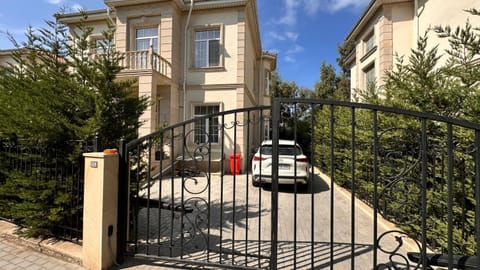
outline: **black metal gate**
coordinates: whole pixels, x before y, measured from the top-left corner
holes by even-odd
[[[119,229],[119,257],[130,255],[224,268],[259,269],[429,269],[430,264],[463,269],[468,262],[478,269],[480,242],[480,152],[480,125],[434,115],[372,105],[334,101],[275,99],[272,107],[247,108],[208,115],[177,124],[123,145],[121,150],[123,165],[120,182]],[[289,139],[300,145],[310,162],[307,185],[296,181],[287,185],[278,185],[284,171],[279,156],[279,139]],[[252,185],[251,160],[260,143],[272,137],[272,183],[260,183],[259,187]],[[292,169],[297,172],[296,162]]]

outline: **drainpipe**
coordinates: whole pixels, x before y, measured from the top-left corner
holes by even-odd
[[[259,90],[257,91],[256,100],[256,106],[264,105],[260,102],[262,95],[262,90],[264,90],[264,76],[263,57],[263,51],[262,49],[260,56],[260,65],[258,70],[253,72],[256,72],[256,76],[258,76],[258,80],[257,85],[254,85],[254,87],[258,87]]]
[[[418,13],[419,5],[418,0],[414,0],[414,4],[415,22],[415,39],[414,48],[416,48],[418,42],[419,36],[419,11]]]
[[[188,47],[187,44],[188,34],[187,30],[188,31],[191,15],[193,8],[194,4],[194,0],[190,0],[190,7],[185,27],[184,36],[184,64],[183,85],[183,121],[186,121],[186,91],[187,71],[187,51]]]

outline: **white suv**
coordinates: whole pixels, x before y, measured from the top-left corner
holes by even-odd
[[[279,147],[278,152],[279,156],[278,161],[278,184],[285,184],[307,184],[309,177],[309,167],[310,167],[308,159],[303,153],[301,147],[292,140],[279,140]],[[252,172],[253,176],[252,181],[253,185],[257,186],[261,183],[272,183],[272,140],[262,141],[262,144],[254,155],[252,161]]]

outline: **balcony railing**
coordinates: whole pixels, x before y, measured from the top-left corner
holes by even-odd
[[[125,52],[124,57],[120,63],[123,67],[125,67],[124,71],[130,72],[135,71],[141,71],[145,70],[157,72],[166,77],[171,79],[171,63],[162,57],[151,50],[147,50],[143,51],[131,51]]]

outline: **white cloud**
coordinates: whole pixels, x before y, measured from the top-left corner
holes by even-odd
[[[296,61],[296,60],[293,56],[287,55],[284,57],[284,61],[290,63],[295,63]]]
[[[316,13],[319,9],[322,3],[322,1],[316,0],[303,0],[304,4],[303,2],[304,10],[310,15],[312,15]]]
[[[286,39],[285,36],[280,34],[276,32],[269,32],[268,35],[270,37],[273,39],[281,41],[284,41]]]
[[[283,33],[279,33],[273,31],[268,33],[268,36],[275,40],[282,41],[291,41],[295,42],[298,38],[299,37],[299,33],[290,31],[287,31]]]
[[[303,12],[311,16],[315,15],[320,9],[331,12],[335,12],[339,11],[343,9],[351,8],[358,9],[364,8],[371,0],[283,0],[283,14],[277,23],[282,24],[289,26],[295,26],[297,22],[298,15]]]
[[[334,12],[350,7],[357,9],[365,7],[370,1],[371,0],[329,0],[327,3],[327,9],[330,11]],[[305,0],[308,1],[315,1],[313,0]]]
[[[299,33],[297,32],[292,32],[288,31],[284,33],[286,34],[285,35],[288,39],[292,41],[296,41],[298,39],[299,35]]]
[[[286,54],[296,54],[301,52],[304,51],[304,48],[301,46],[297,44],[294,44],[294,46],[288,50],[287,49]]]
[[[62,3],[64,1],[62,0],[47,0],[47,2],[54,5],[58,5]]]
[[[276,0],[281,3],[282,11],[279,18],[273,21],[274,26],[272,30],[267,33],[267,44],[274,44],[274,46],[282,46],[283,52],[280,54],[283,55],[283,61],[287,63],[296,63],[299,56],[304,52],[305,48],[298,44],[300,43],[299,39],[300,35],[297,31],[297,24],[303,17],[301,16],[317,16],[321,12],[327,12],[334,13],[346,9],[358,11],[366,7],[366,5],[372,0],[280,0]]]
[[[84,10],[84,8],[79,4],[76,3],[71,6],[72,10],[76,11],[75,12]]]
[[[284,14],[278,22],[278,23],[287,25],[292,26],[296,24],[297,18],[298,9],[301,4],[302,1],[294,0],[283,0],[283,5],[284,3],[283,9],[285,13]]]

